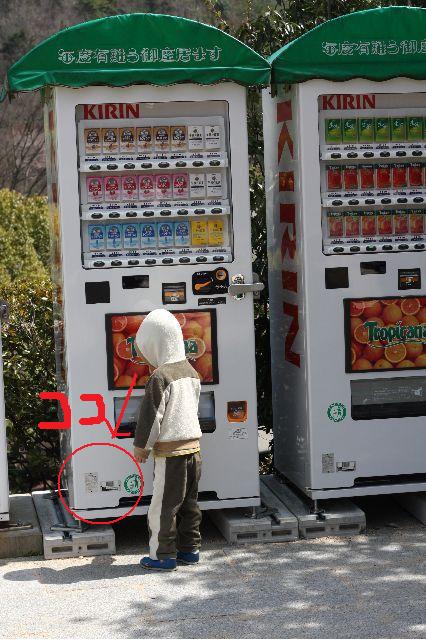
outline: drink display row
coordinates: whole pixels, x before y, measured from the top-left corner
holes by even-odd
[[[421,236],[425,233],[426,225],[426,209],[421,209],[405,210],[349,211],[327,211],[327,234],[329,239],[345,238],[372,237],[377,236],[385,238],[394,236],[398,237],[410,235],[416,237]]]
[[[407,187],[418,188],[422,188],[426,186],[426,165],[418,162],[404,163],[393,163],[367,164],[326,165],[326,189],[333,192],[344,190],[348,191],[377,189],[382,190],[393,188],[398,189]]]
[[[145,154],[155,152],[208,151],[220,149],[222,145],[222,131],[220,125],[205,125],[160,124],[152,126],[135,126],[94,128],[92,127],[84,129],[84,148],[85,154],[90,155],[126,153],[131,154]]]
[[[406,116],[402,115],[393,116],[330,118],[325,118],[325,142],[330,145],[341,144],[405,142],[420,142],[426,139],[426,117],[419,115]]]
[[[130,223],[98,224],[88,224],[88,243],[89,251],[95,252],[107,250],[114,251],[122,249],[148,249],[182,247],[223,246],[225,238],[225,225],[223,219],[215,217],[214,219],[184,221]]]
[[[223,195],[222,172],[197,173],[142,174],[98,176],[87,176],[86,181],[86,193],[87,203],[91,204],[104,202],[111,203],[162,200],[185,200],[190,199],[201,200],[207,198],[220,199]]]

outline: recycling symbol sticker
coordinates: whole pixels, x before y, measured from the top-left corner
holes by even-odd
[[[330,405],[327,410],[327,415],[330,420],[337,423],[342,421],[345,419],[347,411],[345,405],[339,402],[335,402]]]
[[[124,488],[127,493],[134,495],[139,494],[140,490],[140,475],[136,474],[131,474],[127,476],[124,480]]]

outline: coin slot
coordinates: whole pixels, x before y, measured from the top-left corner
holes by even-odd
[[[368,262],[361,262],[360,267],[361,275],[378,275],[386,273],[386,261],[370,261]]]
[[[122,285],[123,289],[149,288],[149,275],[138,275],[124,276],[122,278]]]

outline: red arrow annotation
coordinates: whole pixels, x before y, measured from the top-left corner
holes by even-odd
[[[101,394],[80,394],[80,400],[84,402],[95,402],[98,412],[96,416],[84,417],[79,419],[79,424],[86,426],[98,425],[105,423],[110,433],[112,438],[117,437],[119,429],[137,379],[137,375],[135,373],[132,380],[125,397],[117,422],[113,428],[106,415],[106,411],[104,399]],[[70,429],[72,420],[71,410],[67,396],[61,392],[40,392],[39,397],[43,400],[58,400],[63,414],[63,421],[45,422],[38,423],[38,429],[61,430]],[[131,433],[127,432],[125,433],[120,433],[120,436],[131,437]]]

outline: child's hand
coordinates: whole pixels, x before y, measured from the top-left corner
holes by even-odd
[[[149,456],[149,451],[145,449],[137,447],[134,447],[134,456],[137,462],[141,463],[145,463]]]

